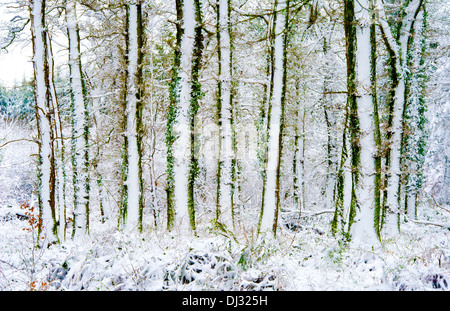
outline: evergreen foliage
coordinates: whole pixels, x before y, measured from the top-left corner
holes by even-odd
[[[19,84],[11,88],[4,87],[0,87],[0,114],[7,118],[12,119],[19,119],[23,120],[27,122],[33,121],[35,117],[34,110],[34,91],[32,82],[24,80]]]

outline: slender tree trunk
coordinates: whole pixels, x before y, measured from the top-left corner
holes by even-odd
[[[191,78],[191,100],[189,109],[190,123],[190,161],[188,177],[188,203],[189,221],[191,229],[194,231],[196,230],[195,207],[195,184],[199,171],[198,156],[195,150],[196,141],[195,140],[195,128],[196,116],[200,105],[200,101],[203,96],[201,88],[201,84],[199,80],[200,76],[200,71],[202,64],[203,42],[203,33],[202,35],[203,26],[201,0],[194,0],[194,16],[195,20],[194,35],[194,40],[192,57]]]
[[[349,102],[348,100],[345,109],[345,118],[343,126],[342,140],[342,144],[339,167],[337,174],[334,192],[334,200],[335,210],[331,225],[331,230],[333,235],[340,234],[346,237],[346,232],[345,227],[347,222],[346,219],[347,212],[346,207],[350,205],[348,202],[350,197],[349,190],[351,187],[351,175],[348,169],[349,163],[349,147],[348,143],[349,139],[348,135],[349,129],[348,127],[349,123]]]
[[[172,69],[172,80],[170,84],[170,103],[168,108],[167,119],[166,141],[167,151],[167,166],[166,170],[167,176],[166,197],[167,211],[167,229],[170,230],[174,227],[176,209],[175,202],[175,174],[176,150],[177,130],[176,126],[178,111],[178,106],[180,98],[180,89],[181,83],[180,79],[181,61],[181,44],[183,36],[183,29],[182,25],[183,19],[183,6],[181,0],[176,0],[176,13],[177,17],[176,26],[176,44],[174,54],[174,63]]]
[[[158,111],[157,110],[157,105],[153,97],[153,90],[155,79],[153,75],[153,63],[152,56],[149,57],[151,63],[149,72],[151,84],[149,93],[150,95],[150,113],[151,123],[149,127],[149,142],[150,155],[149,159],[150,163],[149,168],[149,203],[150,209],[153,215],[154,227],[157,228],[158,226],[159,215],[157,186],[158,182],[155,170],[155,159],[156,161],[155,153],[157,149],[157,131],[156,131]]]
[[[142,39],[143,35],[142,30],[142,13],[140,4],[129,4],[126,9],[127,11],[127,46],[126,61],[127,67],[126,90],[126,95],[125,99],[126,103],[125,117],[126,131],[125,133],[127,142],[124,164],[126,175],[126,207],[121,216],[123,229],[127,231],[137,230],[142,233],[143,199],[142,155],[142,135],[143,130],[141,93],[142,95]]]
[[[59,226],[58,235],[60,241],[64,241],[66,237],[66,231],[67,227],[66,222],[66,195],[65,197],[67,178],[66,179],[65,158],[65,148],[62,124],[59,103],[54,82],[54,64],[53,55],[50,38],[47,35],[47,45],[49,50],[48,54],[48,58],[50,82],[50,90],[52,102],[52,107],[54,114],[53,130],[55,134],[54,145],[55,154],[56,180],[56,199],[55,208],[57,211],[55,212],[58,218]]]
[[[233,108],[231,92],[231,70],[232,66],[230,33],[230,0],[218,0],[217,21],[217,32],[218,44],[219,66],[218,102],[219,144],[219,160],[217,178],[218,185],[217,192],[217,200],[216,221],[228,227],[234,226],[233,191],[233,159],[235,158],[234,151],[232,123],[233,123]]]
[[[74,197],[73,220],[73,227],[72,236],[89,234],[89,203],[90,199],[89,194],[90,189],[89,168],[89,156],[88,141],[89,131],[87,105],[87,101],[85,93],[85,86],[82,75],[80,49],[80,42],[76,11],[76,0],[68,0],[66,3],[66,16],[67,30],[69,41],[69,60],[71,91],[72,107],[72,153]]]
[[[324,190],[325,204],[326,208],[331,208],[334,204],[334,191],[336,184],[336,177],[338,170],[338,156],[337,135],[335,131],[336,123],[336,114],[333,108],[333,99],[330,93],[331,89],[330,83],[333,79],[332,64],[334,60],[330,51],[330,44],[329,39],[324,38],[323,46],[325,74],[323,86],[323,94],[322,101],[326,125],[327,131],[327,144],[326,148],[327,152],[327,172]]]
[[[261,171],[262,185],[261,206],[261,210],[258,223],[258,230],[259,230],[264,212],[263,210],[265,203],[264,204],[267,179],[267,173],[265,168],[267,164],[268,156],[268,133],[270,116],[269,116],[271,104],[271,100],[273,89],[273,76],[272,71],[273,66],[274,34],[274,27],[268,23],[268,29],[269,47],[267,51],[266,62],[266,75],[268,82],[263,84],[263,97],[260,106],[260,113],[257,126],[258,136],[258,151],[257,155]]]
[[[299,220],[301,216],[301,213],[305,206],[305,190],[304,192],[305,184],[304,176],[305,162],[305,129],[306,107],[303,107],[299,99],[296,111],[297,112],[295,127],[295,133],[294,144],[295,148],[293,164],[293,197],[294,209],[298,210]],[[301,98],[301,95],[299,91],[299,83],[297,80],[296,85],[296,92],[297,98]]]
[[[352,196],[349,215],[349,233],[352,239],[356,243],[372,244],[377,242],[374,218],[375,210],[375,161],[374,157],[376,150],[375,146],[374,111],[372,96],[371,71],[367,64],[371,64],[370,16],[370,3],[366,0],[355,1],[351,0],[345,3],[346,27],[349,27],[347,34],[347,55],[349,76],[348,81],[348,89],[350,101],[351,160],[352,172]]]
[[[191,98],[190,88],[192,59],[195,29],[194,9],[193,0],[185,0],[183,3],[183,34],[181,42],[180,57],[179,84],[177,92],[177,102],[176,117],[174,126],[176,140],[174,142],[174,197],[175,217],[187,228],[189,223],[188,196],[188,175],[190,163],[190,133],[189,110]]]
[[[370,18],[370,43],[371,47],[370,56],[370,68],[371,91],[373,110],[372,119],[373,117],[374,141],[375,144],[374,157],[375,174],[374,179],[374,225],[376,234],[378,239],[381,240],[381,212],[382,208],[381,187],[382,189],[381,180],[382,160],[381,153],[382,145],[380,123],[378,102],[377,95],[377,50],[376,29],[376,25],[375,21],[376,17],[375,8],[375,0],[369,0]]]
[[[425,160],[427,135],[425,129],[426,119],[425,84],[427,78],[425,56],[427,48],[426,44],[427,20],[427,11],[424,3],[422,12],[417,17],[416,22],[413,27],[409,38],[407,59],[408,71],[406,83],[406,105],[404,127],[404,157],[403,170],[405,173],[405,213],[409,219],[417,219],[417,203],[419,192],[422,187],[423,177],[423,165]]]
[[[201,94],[199,79],[202,51],[202,36],[201,5],[199,0],[185,0],[181,3],[177,2],[177,15],[183,17],[181,28],[177,31],[182,33],[179,38],[180,50],[178,56],[180,61],[176,60],[175,67],[179,64],[179,69],[175,69],[176,75],[172,84],[172,92],[173,104],[169,111],[168,119],[170,120],[166,141],[170,147],[168,151],[168,188],[166,189],[168,198],[168,229],[172,227],[176,218],[182,228],[196,231],[195,216],[194,195],[195,179],[198,172],[198,165],[195,153],[194,143],[195,137],[195,118],[199,105]]]
[[[265,168],[265,176],[266,180],[265,185],[263,203],[261,211],[261,219],[259,225],[259,232],[265,232],[271,230],[275,235],[277,230],[278,213],[280,205],[280,185],[281,167],[282,139],[284,124],[284,105],[286,89],[286,53],[287,33],[288,11],[289,1],[280,0],[275,2],[274,49],[273,84],[273,90],[271,102],[269,109],[268,132],[268,147],[267,162]]]
[[[31,25],[33,49],[33,58],[35,85],[35,108],[37,125],[39,153],[38,168],[38,192],[39,216],[38,239],[45,239],[47,243],[58,241],[55,206],[55,158],[53,141],[54,139],[53,124],[54,120],[54,113],[51,108],[50,77],[48,59],[47,32],[45,17],[45,0],[34,0],[30,2]]]
[[[423,4],[423,0],[408,0],[403,4],[401,12],[401,19],[397,37],[393,35],[384,10],[384,5],[381,0],[377,0],[380,28],[384,42],[389,52],[391,65],[392,91],[391,121],[389,125],[388,136],[390,144],[389,148],[387,162],[388,168],[387,184],[385,194],[385,200],[383,208],[386,235],[390,236],[398,234],[400,229],[400,211],[402,173],[401,169],[403,132],[404,124],[405,93],[406,89],[405,79],[406,63],[406,57],[408,53],[408,40],[415,20]]]

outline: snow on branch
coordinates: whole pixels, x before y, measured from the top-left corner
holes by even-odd
[[[14,24],[19,21],[26,21],[21,25],[19,25],[7,26],[8,30],[8,34],[7,34],[6,38],[2,38],[0,44],[0,48],[1,50],[5,50],[13,43],[17,36],[17,34],[24,30],[24,29],[30,21],[30,19],[19,16],[14,16],[10,21],[11,24]]]

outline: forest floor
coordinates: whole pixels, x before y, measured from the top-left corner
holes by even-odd
[[[132,290],[289,290],[293,291],[328,290],[378,290],[385,291],[408,290],[450,290],[450,230],[434,225],[409,222],[402,225],[402,234],[392,239],[384,240],[382,244],[371,248],[343,245],[328,232],[331,213],[304,219],[295,232],[284,227],[278,233],[277,238],[256,236],[254,230],[237,229],[234,237],[211,231],[208,225],[200,223],[197,235],[189,234],[169,233],[164,230],[147,230],[141,235],[127,235],[116,230],[115,221],[96,222],[87,238],[74,241],[68,238],[62,243],[39,249],[33,247],[36,233],[30,226],[24,211],[20,206],[22,202],[31,200],[32,182],[35,169],[31,156],[35,152],[32,142],[18,141],[7,145],[0,149],[0,290],[87,290],[91,291]],[[418,219],[439,224],[450,223],[450,214],[430,205],[420,208]],[[8,141],[26,137],[28,132],[0,123],[0,145]]]

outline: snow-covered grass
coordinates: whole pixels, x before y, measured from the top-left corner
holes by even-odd
[[[283,231],[275,240],[269,236],[263,239],[254,237],[237,241],[223,236],[204,232],[196,236],[162,232],[147,232],[142,235],[126,235],[107,225],[95,228],[88,239],[74,241],[68,240],[60,245],[53,245],[46,249],[33,249],[33,234],[29,231],[21,231],[28,223],[15,217],[0,222],[1,247],[0,290],[107,290],[333,290],[448,290],[450,279],[449,232],[440,228],[409,223],[403,226],[403,233],[397,238],[384,242],[382,247],[368,250],[341,245],[335,238],[318,230],[306,229],[296,232]],[[2,207],[2,215],[6,208]]]
[[[47,248],[34,248],[36,231],[31,228],[24,210],[19,207],[23,200],[32,203],[32,180],[35,173],[34,164],[30,157],[34,152],[27,140],[9,144],[0,150],[1,157],[0,232],[0,290],[87,290],[91,291],[138,290],[245,290],[390,290],[450,290],[450,233],[446,228],[409,222],[403,225],[401,235],[385,241],[375,248],[358,247],[344,244],[329,234],[330,213],[303,218],[295,232],[283,226],[276,239],[270,235],[258,237],[246,218],[232,237],[214,231],[208,217],[199,217],[197,234],[181,234],[175,229],[171,234],[162,228],[157,230],[146,228],[143,234],[126,234],[116,230],[117,221],[113,219],[102,223],[94,219],[91,225],[90,236],[51,245]],[[425,221],[449,224],[450,215],[444,211],[430,206],[421,206],[418,218]],[[2,143],[11,139],[30,138],[31,134],[22,126],[0,123]]]
[[[0,116],[0,146],[4,146],[0,148],[0,207],[17,207],[23,202],[31,199],[30,195],[32,192],[33,182],[35,178],[36,167],[34,163],[34,158],[30,156],[37,151],[37,145],[29,140],[32,140],[31,131],[24,125],[22,121],[14,120],[8,120]]]

